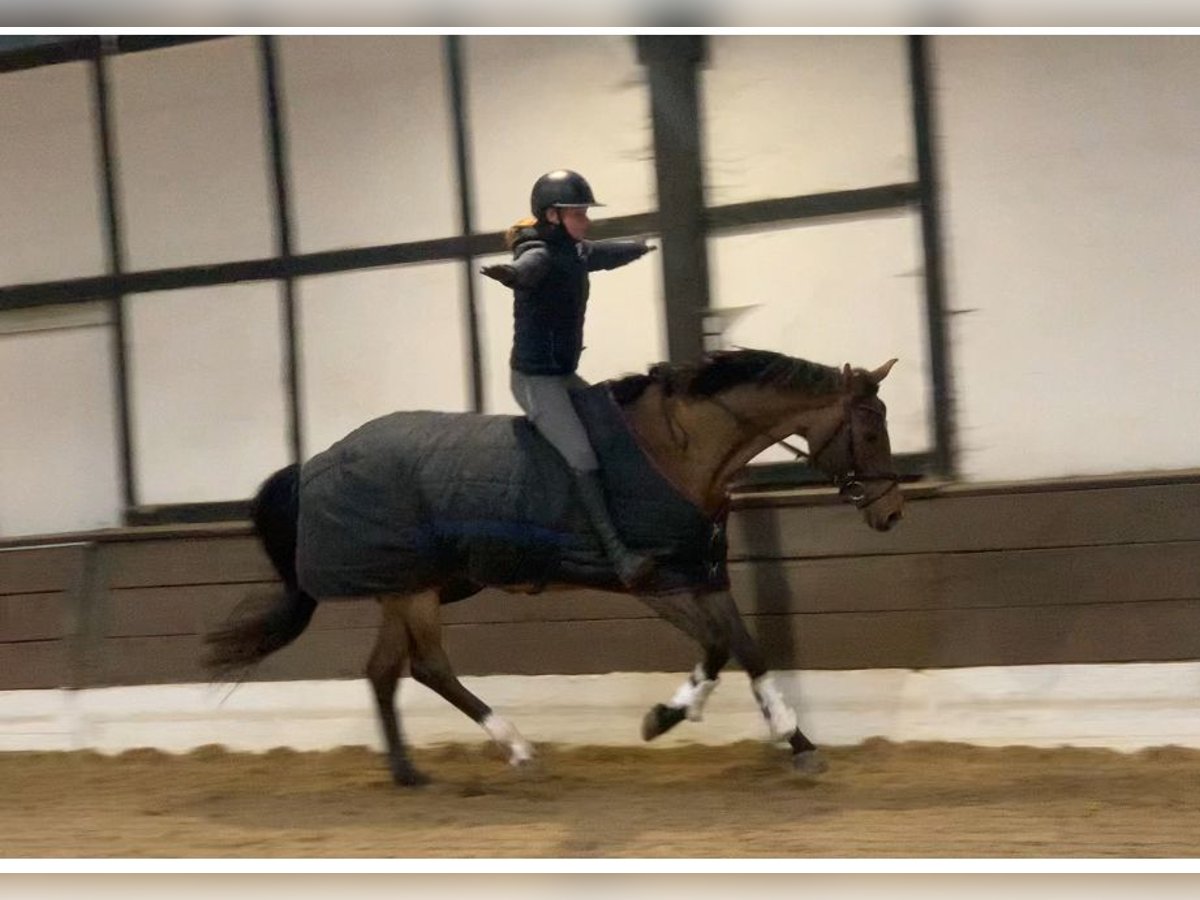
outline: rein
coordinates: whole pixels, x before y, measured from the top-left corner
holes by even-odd
[[[850,440],[850,467],[845,473],[832,475],[833,481],[842,496],[850,501],[860,510],[868,508],[894,490],[898,490],[899,474],[894,472],[873,474],[857,473],[854,468],[856,464],[854,453],[855,434],[852,417],[849,413],[849,402],[845,403],[846,411],[837,427],[818,448],[810,452],[796,447],[783,438],[777,438],[753,421],[739,414],[714,395],[704,398],[720,408],[736,422],[759,436],[770,438],[774,444],[783,447],[793,454],[796,459],[807,459],[812,466],[820,469],[819,458],[826,450],[849,426]],[[867,501],[864,482],[887,481],[891,484],[876,496]]]
[[[739,424],[750,429],[760,436],[772,438],[775,444],[782,446],[793,454],[796,459],[808,458],[815,466],[815,459],[841,431],[845,424],[845,420],[823,445],[814,454],[796,447],[783,438],[776,438],[754,422],[739,414],[714,395],[704,398],[720,408]]]

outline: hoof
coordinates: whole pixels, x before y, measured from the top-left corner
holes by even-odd
[[[686,709],[670,707],[663,704],[657,704],[646,714],[643,720],[641,733],[644,741],[650,741],[673,728],[686,718]]]
[[[814,749],[793,754],[792,761],[792,768],[796,773],[807,776],[816,776],[828,771],[828,764],[819,751]]]
[[[392,775],[394,783],[398,786],[403,787],[422,787],[431,783],[431,779],[416,769],[410,764],[393,769]]]
[[[535,757],[527,757],[522,759],[510,759],[508,769],[512,773],[511,777],[520,782],[540,782],[546,775],[546,771],[540,759]]]
[[[520,750],[514,750],[508,761],[511,768],[519,770],[529,770],[534,768],[537,764],[537,760],[531,748],[524,748]]]

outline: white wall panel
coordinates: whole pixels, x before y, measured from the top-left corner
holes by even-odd
[[[299,285],[306,455],[317,453],[369,419],[401,409],[465,411],[470,408],[470,354],[462,302],[462,265],[453,261],[306,278]]]
[[[246,36],[116,56],[111,62],[115,144],[129,269],[149,269],[272,256],[276,251],[265,115],[256,38]]]
[[[649,96],[644,69],[637,61],[633,36],[471,36],[464,39],[475,186],[475,226],[480,231],[502,230],[529,212],[529,193],[536,178],[550,169],[575,169],[587,177],[600,201],[609,206],[595,211],[595,218],[647,212],[656,207]]]
[[[138,502],[148,504],[234,500],[249,497],[268,474],[288,461],[287,414],[279,286],[273,283],[253,283],[136,295],[125,300],[130,361],[130,391]]]
[[[973,479],[1020,479],[1200,467],[1200,417],[1197,408],[1200,258],[1195,247],[1196,210],[1200,207],[1200,38],[1193,36],[1130,37],[953,37],[935,38],[950,304],[964,313],[951,319],[964,475]]]
[[[900,359],[880,391],[888,407],[889,431],[894,452],[921,452],[932,448],[932,414],[921,267],[919,218],[913,213],[900,212],[878,216],[720,236],[709,239],[713,307],[755,307],[733,319],[723,337],[725,345],[775,350],[823,364],[873,368],[896,356]],[[792,455],[776,447],[757,458],[764,462],[790,460]]]
[[[442,38],[434,36],[319,36],[280,37],[283,106],[287,125],[296,246],[300,252],[447,237],[459,233],[458,200],[449,91],[444,69]]]
[[[0,422],[0,537],[75,531],[114,526],[120,523],[121,496],[117,439],[117,419],[109,329],[103,325],[0,335]],[[14,314],[0,314],[0,322]]]
[[[71,63],[0,75],[0,249],[0,284],[15,284],[103,274],[106,270],[99,154],[95,124],[91,111],[93,89],[88,63]]]
[[[1200,748],[1200,725],[1195,714],[1195,686],[1200,668],[1195,662],[979,667],[925,670],[788,670],[774,673],[783,696],[796,705],[803,729],[826,746],[847,746],[870,740],[959,742],[989,747],[1101,747],[1128,753],[1153,747]],[[72,691],[0,691],[0,751],[55,751],[91,749],[108,754],[150,747],[179,754],[219,743],[234,752],[261,752],[284,746],[307,752],[363,745],[383,751],[375,709],[359,680],[248,682],[231,692],[222,685],[198,684],[131,686]],[[703,725],[688,723],[646,745],[635,727],[639,714],[679,688],[681,673],[615,673],[599,675],[468,676],[461,679],[468,689],[486,698],[534,742],[663,748],[767,740],[766,725],[740,672],[729,675],[705,707]],[[476,747],[481,740],[479,727],[421,684],[406,683],[398,699],[408,739],[417,748],[458,741]]]
[[[702,71],[707,201],[714,205],[910,181],[916,178],[911,119],[911,92],[904,36],[719,36],[710,37],[711,64]]]

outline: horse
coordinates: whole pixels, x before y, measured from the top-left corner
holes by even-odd
[[[829,477],[870,528],[886,532],[903,517],[903,497],[893,465],[884,406],[877,393],[895,358],[872,370],[826,366],[771,351],[740,349],[713,352],[691,363],[665,363],[591,387],[583,399],[610,415],[607,437],[593,433],[593,443],[625,448],[601,460],[617,525],[632,548],[655,557],[663,578],[657,586],[623,589],[571,500],[565,465],[523,417],[438,413],[397,413],[368,423],[302,466],[287,466],[265,480],[251,507],[255,531],[283,583],[282,591],[235,611],[230,621],[206,635],[208,670],[225,679],[295,640],[307,626],[317,604],[351,596],[374,596],[382,607],[381,623],[366,667],[395,785],[420,786],[430,779],[413,765],[402,733],[395,698],[403,671],[474,720],[517,767],[532,761],[535,750],[518,730],[460,682],[442,645],[439,608],[492,586],[513,594],[585,586],[632,594],[699,644],[703,657],[672,698],[647,711],[640,736],[651,741],[686,720],[698,721],[730,658],[742,665],[773,741],[789,746],[794,770],[815,775],[827,766],[774,681],[758,643],[749,632],[729,591],[724,534],[731,482],[761,451],[781,443]],[[492,512],[457,517],[453,511],[477,498],[481,478],[444,474],[436,492],[418,482],[428,467],[459,452],[464,465],[498,466],[507,486],[533,457],[546,467],[516,488],[516,524],[491,521]],[[619,495],[634,458],[664,484],[660,509],[636,506],[651,490],[643,485]],[[470,448],[470,434],[501,434],[511,458]],[[656,539],[675,520],[687,537],[678,547]],[[548,530],[524,521],[537,509],[554,520]],[[405,527],[373,540],[372,532],[401,520]],[[435,500],[449,504],[440,521],[429,521]],[[364,480],[371,465],[385,474],[382,482]],[[807,441],[807,452],[785,443],[793,435]],[[526,559],[525,571],[511,571],[513,558]],[[574,522],[575,537],[563,539],[568,519]]]

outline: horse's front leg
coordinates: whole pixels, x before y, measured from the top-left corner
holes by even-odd
[[[749,676],[754,696],[775,740],[787,741],[791,749],[794,768],[806,774],[818,774],[828,767],[817,749],[799,728],[795,711],[786,701],[766,666],[765,657],[757,641],[751,636],[728,589],[696,594],[696,602],[714,629],[727,635],[729,650]]]
[[[698,722],[702,720],[704,707],[709,697],[717,686],[720,672],[729,660],[730,654],[728,636],[710,618],[696,602],[695,596],[691,592],[657,596],[648,595],[638,598],[663,619],[671,623],[697,641],[704,651],[704,659],[697,666],[668,702],[656,704],[643,718],[642,737],[648,742],[668,731],[686,719]]]

